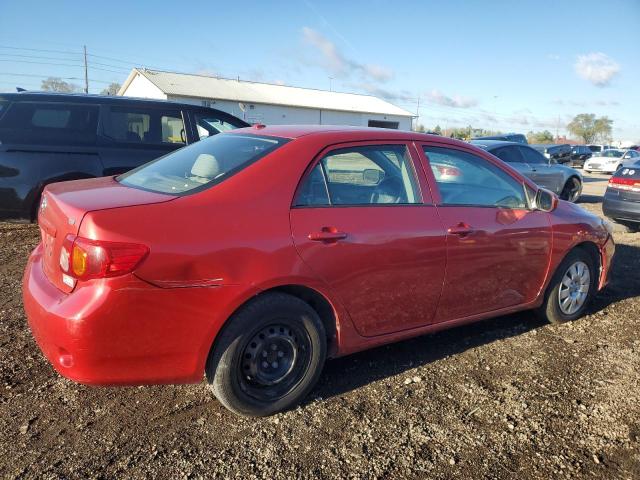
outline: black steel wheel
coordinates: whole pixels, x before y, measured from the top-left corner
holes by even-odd
[[[224,406],[236,413],[248,416],[265,416],[290,408],[301,401],[318,380],[326,357],[326,337],[323,325],[316,312],[305,302],[288,294],[278,293],[268,293],[252,300],[231,317],[219,335],[209,356],[206,369],[207,378],[215,395]]]

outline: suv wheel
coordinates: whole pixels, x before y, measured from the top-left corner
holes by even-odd
[[[580,180],[575,177],[571,177],[566,183],[560,195],[560,199],[572,202],[576,202],[580,194],[581,188],[581,184]]]

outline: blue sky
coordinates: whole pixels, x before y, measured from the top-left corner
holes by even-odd
[[[379,95],[419,115],[419,122],[428,127],[474,126],[520,132],[544,129],[564,133],[567,121],[578,113],[588,112],[614,119],[614,138],[640,142],[640,0],[578,1],[379,1],[353,2],[327,0],[214,2],[45,2],[3,0],[0,4],[0,90],[11,91],[16,86],[38,88],[42,76],[60,76],[82,84],[81,49],[86,44],[89,52],[91,92],[98,92],[111,81],[122,82],[132,66],[203,73],[300,86]]]

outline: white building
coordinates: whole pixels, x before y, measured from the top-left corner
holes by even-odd
[[[320,124],[382,127],[411,130],[414,114],[375,96],[318,90],[200,75],[176,73],[143,69],[133,69],[117,94],[123,96],[162,99],[212,107],[230,113],[251,123],[278,124]]]

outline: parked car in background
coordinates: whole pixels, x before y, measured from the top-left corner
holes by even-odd
[[[204,372],[219,402],[239,415],[268,415],[297,405],[319,380],[325,359],[503,314],[530,309],[549,322],[560,323],[580,318],[594,295],[605,286],[615,246],[610,231],[599,217],[556,197],[487,152],[461,141],[409,132],[314,126],[259,126],[221,134],[172,153],[121,176],[52,184],[45,189],[39,219],[43,241],[30,256],[23,281],[24,306],[33,334],[43,352],[61,375],[88,384],[200,383]],[[452,174],[440,179],[434,173],[434,165],[449,165]]]
[[[584,163],[583,170],[589,173],[592,172],[613,173],[623,167],[631,165],[640,160],[640,152],[632,150],[608,149],[601,153],[595,154],[588,160]]]
[[[544,155],[548,159],[560,164],[566,164],[570,163],[572,155],[572,149],[570,145],[566,144],[535,144],[530,146],[535,149]]]
[[[235,128],[247,126],[246,122],[228,114],[214,109],[178,103],[107,96],[68,94],[24,93],[0,94],[0,219],[35,220],[41,192],[47,184],[58,181],[114,175],[122,173],[205,137]]]
[[[610,178],[603,200],[603,213],[616,222],[624,225],[631,231],[640,231],[640,161],[634,165],[617,170],[614,175]]]
[[[591,158],[592,154],[591,150],[585,145],[575,145],[571,147],[571,157],[570,164],[572,167],[576,167],[583,168],[584,163],[587,159]]]
[[[581,173],[570,167],[558,164],[542,155],[539,151],[529,146],[511,142],[488,140],[473,140],[471,144],[490,152],[532,180],[538,185],[548,189],[559,195],[561,199],[573,202],[577,201],[582,191],[583,181]]]
[[[597,154],[601,153],[606,150],[609,149],[614,148],[608,145],[596,144],[590,144],[586,146],[591,150],[594,155]]]
[[[476,137],[472,139],[473,141],[478,140],[494,140],[514,142],[524,144],[528,144],[526,136],[522,134],[512,133],[507,133],[507,134],[492,136],[488,136]]]

